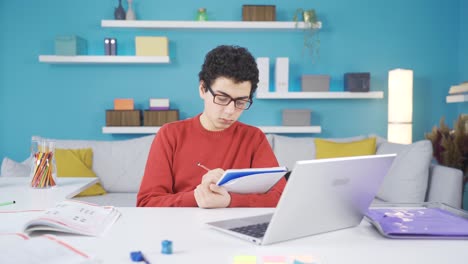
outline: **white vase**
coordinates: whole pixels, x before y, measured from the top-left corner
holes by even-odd
[[[128,4],[128,9],[126,15],[126,20],[136,20],[136,16],[134,11],[132,7],[132,1],[134,0],[127,0]]]

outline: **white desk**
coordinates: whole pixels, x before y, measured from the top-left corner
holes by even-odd
[[[15,205],[1,206],[0,210],[20,210],[43,209],[55,206],[56,203],[72,197],[89,187],[98,182],[98,178],[91,178],[87,177],[79,178],[58,178],[56,187],[45,189],[36,189],[29,187],[29,177],[0,177],[0,202],[16,201]]]
[[[288,241],[267,246],[257,246],[246,241],[235,238],[209,228],[203,224],[209,221],[218,220],[231,217],[246,216],[270,212],[271,209],[258,208],[240,209],[220,209],[210,210],[194,208],[120,208],[122,215],[105,236],[96,238],[70,235],[57,235],[62,239],[88,254],[94,256],[103,263],[132,263],[129,257],[131,251],[142,250],[153,263],[188,264],[186,263],[214,264],[233,263],[234,256],[245,255],[252,255],[257,256],[257,264],[262,263],[262,256],[281,256],[308,255],[317,258],[319,263],[323,264],[410,263],[438,264],[445,263],[455,264],[468,262],[468,240],[394,240],[382,238],[365,220],[359,227]],[[163,255],[159,253],[161,249],[161,241],[166,239],[173,240],[174,255]],[[0,214],[0,225],[9,217],[15,217]]]

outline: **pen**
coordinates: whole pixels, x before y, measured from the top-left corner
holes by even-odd
[[[210,171],[210,169],[205,166],[199,162],[198,161],[197,166],[198,166],[206,170],[206,171]]]
[[[10,202],[6,202],[0,203],[0,206],[4,206],[13,204],[17,203],[14,201],[8,201]]]
[[[144,262],[146,264],[150,264],[150,263],[143,254],[143,252],[141,251],[135,251],[130,253],[130,257],[133,262]]]

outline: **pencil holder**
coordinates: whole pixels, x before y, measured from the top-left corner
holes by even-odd
[[[49,188],[57,186],[57,174],[55,158],[55,142],[39,138],[40,137],[33,137],[31,144],[31,157],[32,163],[30,176],[31,180],[30,183],[31,187],[36,188]]]

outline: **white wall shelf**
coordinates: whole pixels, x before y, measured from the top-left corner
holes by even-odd
[[[160,127],[150,126],[136,126],[132,127],[112,126],[106,126],[102,128],[102,133],[105,134],[153,134],[159,131]],[[257,126],[265,133],[286,133],[290,134],[299,133],[321,133],[321,126]]]
[[[250,29],[273,30],[297,30],[306,28],[306,23],[302,22],[284,21],[275,21],[271,22],[263,21],[257,21],[253,22],[249,21],[161,21],[139,20],[128,21],[126,20],[101,20],[101,27],[122,28],[135,28],[158,29]],[[321,21],[314,24],[314,28],[320,29],[322,25]]]
[[[46,55],[39,55],[39,61],[44,63],[59,64],[151,64],[170,63],[170,58],[167,56],[86,56],[82,55],[76,56],[68,56]]]
[[[468,94],[460,94],[456,95],[450,95],[446,97],[446,103],[455,103],[464,102],[468,102]]]
[[[371,92],[297,92],[279,93],[275,92],[263,93],[257,93],[256,96],[257,99],[381,99],[385,97],[383,91],[373,91]]]
[[[311,133],[321,133],[321,127],[319,126],[256,126],[260,129],[265,133],[283,133],[292,134]]]

